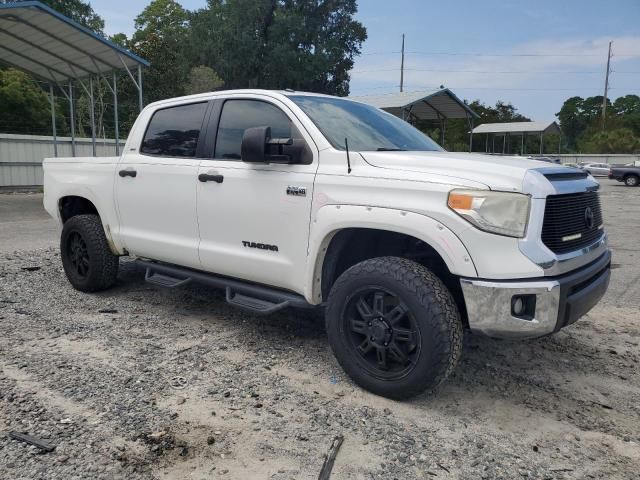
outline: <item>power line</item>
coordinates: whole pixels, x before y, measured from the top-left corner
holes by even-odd
[[[426,72],[435,73],[466,73],[489,74],[592,74],[601,75],[601,72],[591,71],[540,71],[530,70],[508,71],[469,70],[436,69],[406,68],[405,66],[404,71]],[[396,71],[396,68],[390,68],[386,69],[356,70],[351,70],[350,74]],[[640,75],[640,71],[624,71],[620,72],[612,69],[610,73]]]
[[[485,53],[463,52],[440,52],[418,51],[407,51],[406,54],[443,56],[466,56],[489,57],[600,57],[602,54],[560,53]],[[360,56],[383,55],[389,55],[402,53],[399,51],[380,51],[376,52],[371,52],[361,53]],[[614,56],[618,57],[640,57],[640,52],[634,53],[619,53]]]
[[[568,91],[591,90],[595,90],[600,91],[601,87],[587,87],[565,88],[534,88],[520,87],[516,88],[506,87],[486,87],[472,86],[466,87],[456,86],[446,87],[457,90],[471,89],[486,90],[522,91]],[[433,88],[435,87],[429,86],[411,85],[407,85],[407,87],[416,88]],[[609,88],[609,90],[614,90],[614,88]],[[620,90],[621,88],[615,89]]]

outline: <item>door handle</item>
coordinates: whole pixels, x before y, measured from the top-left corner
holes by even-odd
[[[128,176],[131,177],[135,178],[137,175],[137,174],[136,170],[130,169],[119,170],[119,176],[123,178]]]
[[[215,174],[207,174],[203,173],[198,176],[198,178],[200,182],[204,182],[213,181],[217,183],[223,183],[223,179],[224,179],[223,175]]]

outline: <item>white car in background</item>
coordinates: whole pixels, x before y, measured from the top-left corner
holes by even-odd
[[[610,165],[603,163],[588,163],[581,166],[582,169],[590,173],[594,176],[608,176],[610,168]]]

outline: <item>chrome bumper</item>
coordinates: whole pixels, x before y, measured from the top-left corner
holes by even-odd
[[[472,331],[494,337],[511,338],[539,337],[552,333],[574,322],[589,311],[602,298],[609,284],[611,253],[607,250],[598,260],[583,268],[559,277],[526,281],[492,281],[461,278],[461,285],[466,305],[469,326]],[[512,310],[512,298],[519,295],[535,295],[535,307],[533,315],[526,318],[514,316]]]

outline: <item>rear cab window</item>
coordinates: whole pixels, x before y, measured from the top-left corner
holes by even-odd
[[[167,157],[191,158],[196,157],[196,151],[208,103],[204,102],[195,103],[159,109],[153,114],[146,131],[140,149],[140,154]]]

